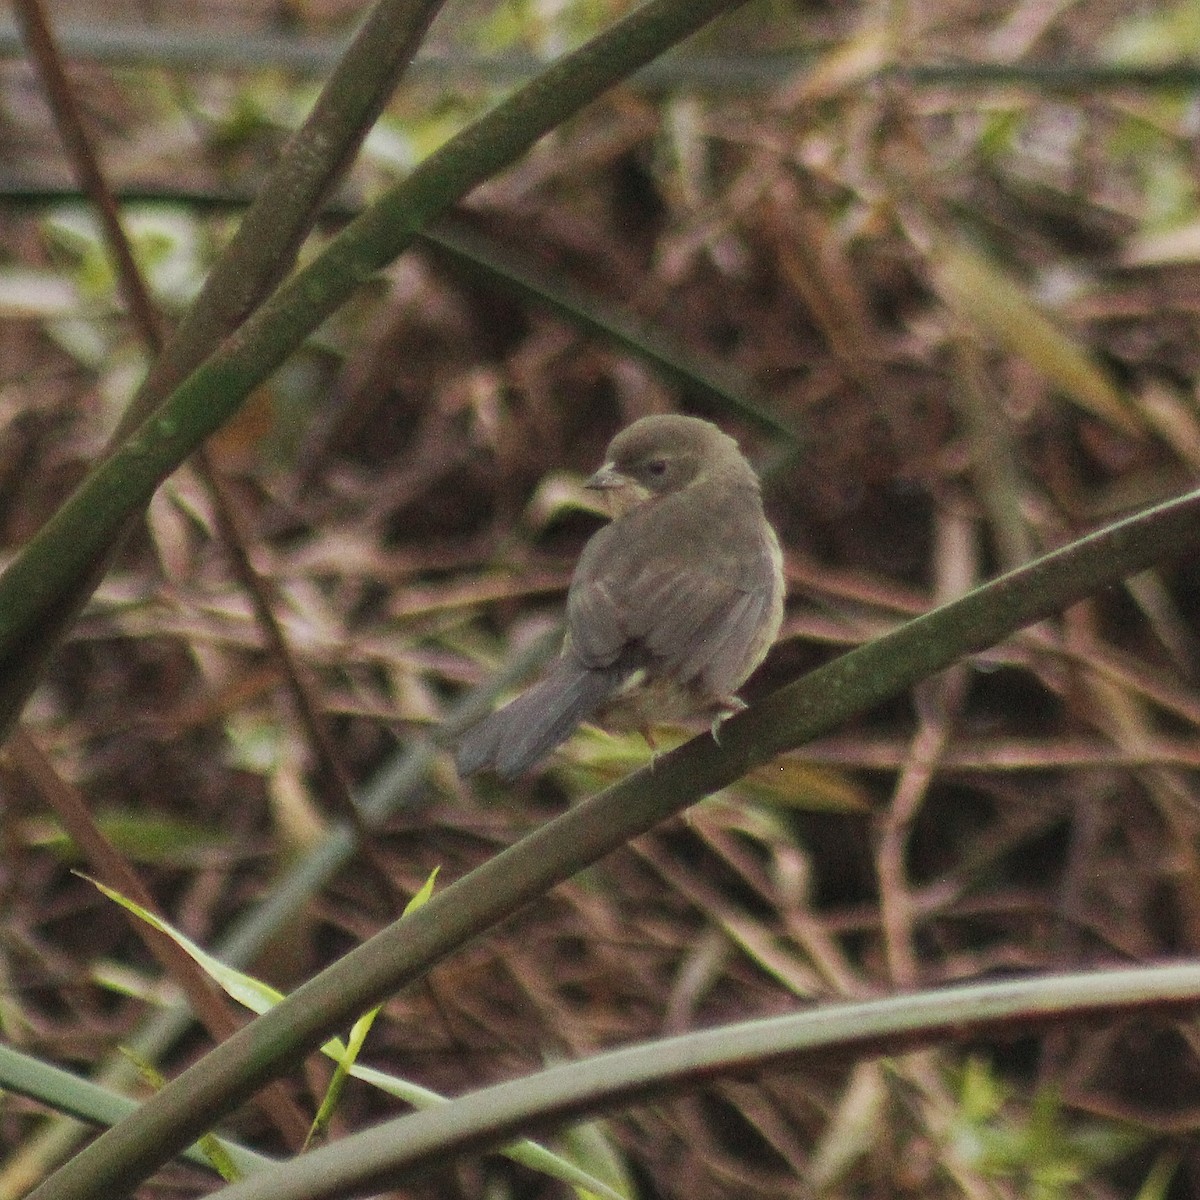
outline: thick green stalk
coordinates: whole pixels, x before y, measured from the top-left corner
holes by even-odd
[[[298,249],[314,224],[332,185],[339,179],[382,110],[444,0],[379,0],[359,29],[330,76],[302,127],[291,137],[231,241],[143,383],[117,431],[116,440],[138,424],[258,305],[293,267]]]
[[[463,1154],[487,1150],[522,1131],[555,1129],[581,1117],[678,1091],[683,1085],[722,1076],[738,1077],[802,1062],[896,1054],[952,1039],[973,1039],[1049,1026],[1076,1027],[1084,1020],[1194,1012],[1200,997],[1200,964],[1187,962],[972,984],[817,1008],[782,1016],[732,1024],[617,1049],[471,1092],[446,1104],[397,1118],[264,1170],[216,1193],[212,1200],[328,1200],[406,1186],[419,1172],[439,1169]]]

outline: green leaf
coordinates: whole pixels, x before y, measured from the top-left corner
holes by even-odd
[[[235,1000],[260,1015],[285,998],[282,993],[250,975],[233,969],[206,952],[164,920],[100,882],[80,873],[106,896],[176,942],[205,972]],[[338,1094],[348,1073],[419,1108],[448,1102],[444,1096],[414,1084],[356,1064],[355,1060],[378,1012],[377,1008],[360,1018],[353,1027],[349,1046],[336,1038],[329,1039],[320,1049],[343,1069],[335,1074],[309,1136],[310,1140],[323,1113],[326,1121],[336,1105],[338,1095],[330,1096],[336,1086]],[[628,1200],[624,1196],[565,1158],[529,1140],[523,1140],[505,1148],[503,1153],[514,1161],[608,1200]],[[424,905],[430,897],[439,868],[435,868],[406,907],[405,915]]]
[[[1056,325],[1015,280],[995,264],[964,245],[942,240],[931,246],[930,259],[934,282],[943,299],[974,327],[1039,369],[1064,395],[1086,411],[1133,435],[1142,431],[1126,401],[1106,373]]]

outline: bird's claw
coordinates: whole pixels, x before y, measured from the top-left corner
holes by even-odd
[[[748,707],[746,702],[735,696],[725,701],[714,717],[710,726],[710,734],[715,744],[721,745],[719,734],[720,726],[725,720]]]

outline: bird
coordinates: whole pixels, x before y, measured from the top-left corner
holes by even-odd
[[[584,485],[603,494],[612,519],[588,540],[580,555],[568,591],[563,652],[538,683],[464,732],[456,749],[456,767],[462,778],[488,769],[507,782],[529,773],[585,720],[611,731],[642,730],[653,751],[651,725],[706,717],[715,739],[723,719],[746,706],[735,694],[773,645],[782,619],[785,587],[779,542],[763,511],[759,479],[734,439],[708,420],[677,414],[655,414],[637,420],[613,437],[601,466]]]

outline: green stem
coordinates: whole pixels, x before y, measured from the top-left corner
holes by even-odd
[[[894,1055],[954,1039],[973,1039],[1013,1033],[1023,1036],[1042,1026],[1076,1027],[1084,1020],[1138,1014],[1144,1019],[1193,1012],[1200,998],[1200,964],[1187,962],[972,984],[843,1004],[832,1004],[797,1013],[727,1025],[617,1049],[470,1092],[446,1104],[397,1118],[257,1173],[216,1193],[212,1200],[324,1200],[403,1187],[422,1172],[440,1168],[464,1154],[493,1148],[522,1130],[552,1130],[584,1116],[678,1092],[683,1085],[822,1061]]]
[[[334,69],[301,128],[289,140],[235,234],[124,415],[113,439],[117,441],[137,425],[264,299],[293,266],[299,246],[315,224],[324,200],[378,117],[444,0],[378,0]]]

